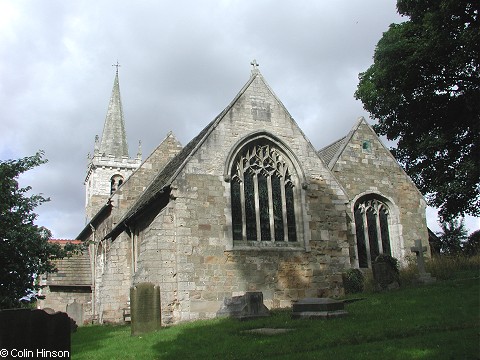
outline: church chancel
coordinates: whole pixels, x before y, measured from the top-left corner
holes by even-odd
[[[77,238],[91,242],[93,316],[101,322],[122,322],[124,308],[129,304],[130,287],[147,282],[160,288],[161,324],[214,317],[226,298],[241,296],[248,292],[262,292],[264,304],[269,308],[290,307],[293,301],[305,298],[336,297],[343,295],[342,272],[351,267],[369,269],[375,257],[381,253],[387,253],[402,261],[409,253],[415,239],[426,239],[425,201],[413,183],[363,118],[357,120],[348,134],[319,150],[311,143],[263,77],[257,62],[253,60],[250,77],[231,102],[186,145],[182,146],[169,129],[155,129],[166,134],[156,149],[143,160],[140,150],[134,159],[129,156],[121,101],[117,62],[113,89],[101,138],[96,141],[85,179],[87,224]]]

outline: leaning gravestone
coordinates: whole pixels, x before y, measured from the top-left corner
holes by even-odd
[[[131,335],[138,335],[156,330],[161,328],[161,315],[160,292],[160,288],[151,283],[140,283],[130,288],[130,303],[131,325]]]
[[[224,299],[224,303],[221,308],[217,312],[217,317],[233,317],[242,320],[270,316],[270,312],[263,302],[263,292],[247,292],[243,295]]]
[[[66,308],[66,312],[70,318],[71,318],[76,322],[77,326],[82,326],[83,324],[83,304],[79,303],[78,304],[74,298],[74,303],[67,304]]]
[[[2,352],[0,355],[4,358],[59,358],[70,359],[71,341],[71,320],[66,313],[60,312],[49,314],[42,310],[20,309],[0,310],[0,348]]]
[[[344,302],[328,298],[304,298],[293,303],[292,310],[292,318],[299,319],[310,319],[333,318],[346,316],[348,313],[344,309]]]

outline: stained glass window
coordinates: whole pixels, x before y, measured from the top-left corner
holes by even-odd
[[[389,211],[385,203],[377,199],[370,196],[366,196],[358,200],[355,206],[354,211],[358,259],[359,267],[364,268],[370,267],[372,262],[381,253],[391,255],[391,250],[388,221]]]
[[[255,240],[257,239],[256,218],[255,200],[254,179],[252,174],[246,173],[244,179],[244,184],[245,206],[246,234],[248,239]]]
[[[275,237],[275,241],[284,241],[284,228],[283,219],[282,200],[280,180],[279,176],[272,176],[272,183],[273,209],[274,225]]]
[[[363,215],[360,208],[356,208],[355,213],[356,235],[357,241],[357,249],[358,255],[359,267],[364,268],[368,268],[368,264],[367,251],[365,241],[364,228],[363,219]]]
[[[242,240],[242,206],[240,196],[240,189],[241,185],[239,181],[232,181],[231,186],[232,211],[232,217],[233,239],[236,240]]]
[[[295,187],[284,155],[274,146],[270,144],[260,144],[256,143],[249,147],[236,158],[232,168],[231,177],[232,227],[234,240],[283,242],[281,241],[297,242],[295,212]]]

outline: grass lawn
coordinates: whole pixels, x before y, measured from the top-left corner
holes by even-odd
[[[290,311],[276,311],[268,318],[242,322],[231,319],[218,319],[181,324],[139,337],[130,337],[130,326],[89,326],[80,328],[72,336],[72,359],[250,359],[465,359],[480,359],[480,283],[477,271],[461,274],[467,278],[442,281],[429,285],[405,288],[383,293],[359,294],[364,299],[346,305],[348,317],[328,320],[294,320],[290,318]],[[286,333],[274,335],[245,333],[245,329],[272,328],[293,329]]]

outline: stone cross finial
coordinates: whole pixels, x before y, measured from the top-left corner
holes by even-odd
[[[423,256],[423,253],[427,251],[427,247],[421,245],[421,240],[415,240],[415,246],[411,247],[411,251],[416,253],[417,264],[419,271],[420,274],[425,274],[426,272],[425,268],[425,264]]]
[[[258,67],[259,65],[257,61],[255,60],[257,59],[253,59],[251,63],[252,67],[252,73],[257,73],[258,71]]]
[[[113,64],[111,65],[116,67],[116,73],[118,76],[118,68],[122,65],[119,64],[118,59],[116,63],[117,64]]]

